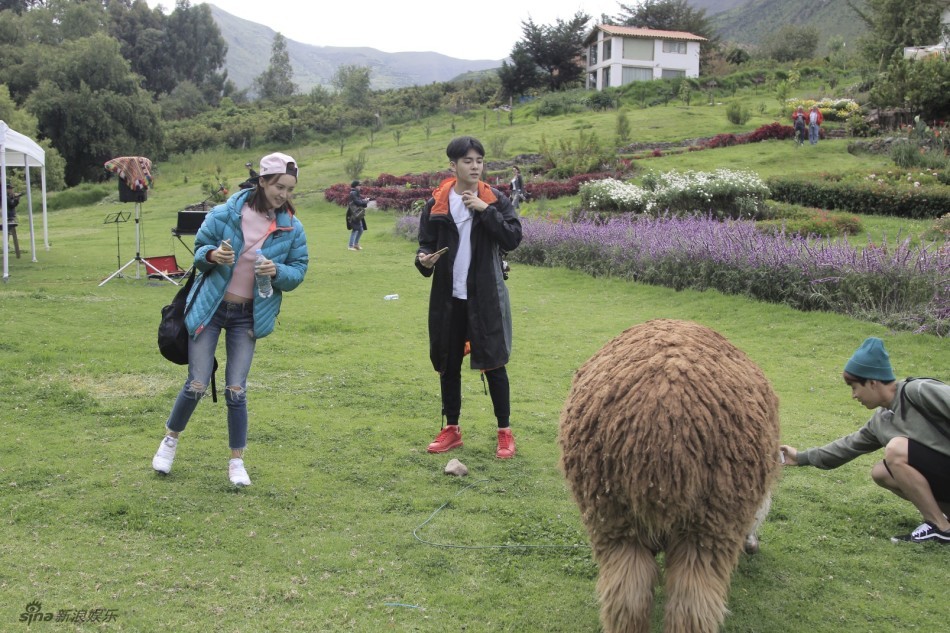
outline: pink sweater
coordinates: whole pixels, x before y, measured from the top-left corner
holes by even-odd
[[[241,226],[245,241],[243,250],[236,259],[227,292],[240,297],[251,299],[254,295],[254,267],[256,259],[256,249],[260,248],[269,232],[272,220],[245,204],[241,212]]]

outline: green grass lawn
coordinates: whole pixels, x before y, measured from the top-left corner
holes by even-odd
[[[0,469],[0,630],[24,630],[19,618],[33,600],[57,617],[81,610],[114,609],[115,621],[105,624],[33,623],[36,629],[142,631],[597,631],[596,572],[579,517],[557,466],[557,421],[574,369],[629,325],[660,317],[697,320],[721,332],[759,363],[780,395],[783,440],[804,449],[857,429],[870,414],[850,399],[839,372],[853,349],[869,334],[884,337],[897,374],[947,377],[950,349],[942,339],[886,330],[835,314],[805,313],[711,292],[678,292],[561,270],[514,266],[510,282],[516,347],[509,368],[518,456],[509,462],[494,459],[494,420],[476,371],[463,374],[465,447],[448,455],[428,455],[424,448],[439,429],[438,380],[427,359],[426,311],[429,283],[412,268],[413,244],[392,236],[392,217],[372,211],[362,253],[348,251],[342,209],[323,202],[320,187],[342,180],[324,148],[301,148],[302,178],[298,203],[311,245],[311,267],[304,285],[286,296],[277,331],[260,342],[249,380],[250,437],[246,460],[254,486],[237,492],[228,485],[225,404],[202,401],[181,442],[172,475],[154,475],[149,464],[186,370],[162,360],[154,344],[160,309],[176,291],[170,284],[128,276],[97,284],[134,254],[132,223],[120,227],[121,256],[117,258],[115,225],[103,224],[106,214],[133,209],[114,202],[55,212],[50,217],[51,250],[11,261],[11,277],[0,288],[3,314]],[[887,537],[913,528],[921,521],[911,506],[877,488],[867,475],[877,454],[832,471],[788,470],[779,482],[759,556],[742,559],[732,583],[725,631],[939,631],[945,626],[950,549],[892,545]],[[186,267],[189,253],[168,235],[178,207],[201,199],[196,178],[178,163],[159,165],[162,178],[143,207],[144,254],[175,254]],[[441,473],[451,456],[463,460],[472,473],[463,480]],[[241,175],[236,152],[218,157]]]

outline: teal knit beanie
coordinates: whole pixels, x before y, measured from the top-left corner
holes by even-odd
[[[879,338],[869,336],[854,353],[845,366],[844,371],[856,377],[887,382],[896,380],[890,363],[889,356],[884,347],[883,341]]]

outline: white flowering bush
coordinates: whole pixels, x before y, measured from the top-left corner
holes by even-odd
[[[648,174],[644,179],[645,186],[653,192],[653,199],[647,206],[647,211],[654,215],[672,214],[677,215],[697,212],[719,218],[757,218],[764,208],[764,203],[769,195],[769,189],[762,179],[754,172],[719,169],[713,172],[686,171],[682,172],[672,171],[659,174]]]
[[[644,177],[645,188],[610,178],[586,183],[580,187],[581,204],[585,209],[593,211],[611,211],[645,213],[656,215],[680,215],[698,213],[718,218],[747,218],[758,219],[765,208],[765,201],[769,195],[769,189],[759,176],[751,172],[721,169],[712,172],[687,171],[683,172],[672,171],[659,174],[651,173]]]
[[[593,181],[582,184],[579,191],[582,205],[586,210],[600,211],[644,212],[652,199],[652,193],[635,185],[611,178]]]

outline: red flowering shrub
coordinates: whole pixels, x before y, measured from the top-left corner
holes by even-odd
[[[791,126],[783,125],[774,121],[773,123],[764,125],[751,132],[740,134],[721,134],[714,137],[703,142],[699,147],[703,149],[710,149],[755,142],[759,142],[772,139],[788,139],[794,137],[794,128]],[[695,151],[692,147],[689,151]]]
[[[720,134],[704,142],[703,146],[708,149],[731,146],[738,144],[738,140],[735,134],[728,133],[726,134]]]
[[[363,197],[374,199],[378,209],[408,211],[416,200],[428,200],[437,185],[451,175],[447,172],[409,174],[399,177],[388,174],[382,174],[375,179],[362,180],[360,190]],[[525,188],[530,198],[542,198],[551,199],[578,194],[581,183],[613,177],[617,178],[622,175],[617,172],[579,174],[565,181],[526,182]],[[346,183],[337,183],[324,190],[324,196],[327,201],[343,206],[348,205],[350,186]],[[507,196],[511,195],[511,185],[507,183],[494,186]]]
[[[773,123],[761,126],[752,132],[740,135],[748,140],[742,142],[759,142],[772,139],[776,139],[780,140],[794,138],[794,130],[793,126],[783,125],[774,121]]]

